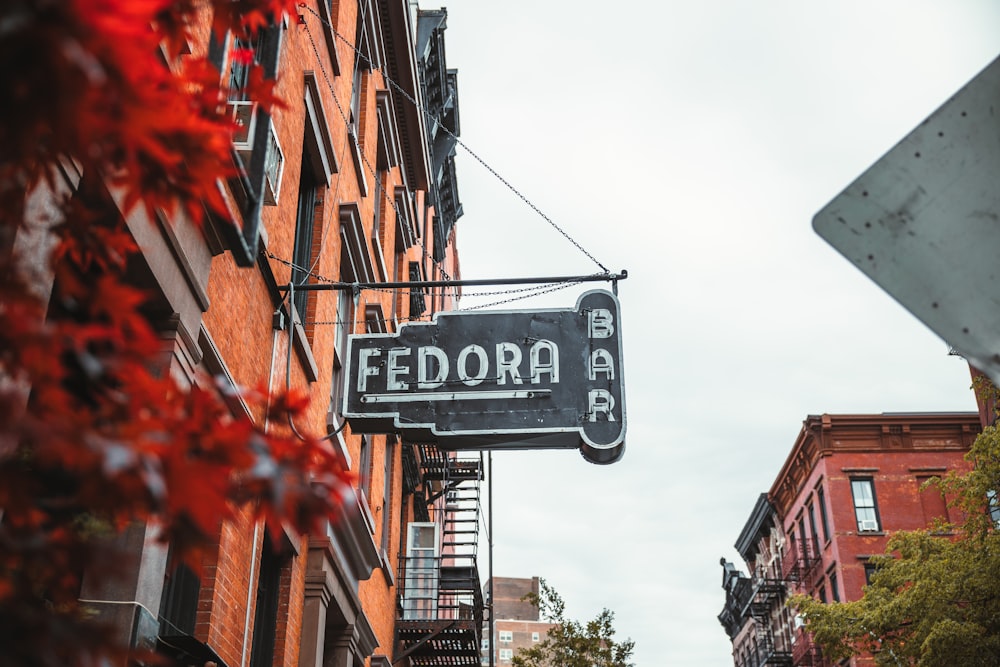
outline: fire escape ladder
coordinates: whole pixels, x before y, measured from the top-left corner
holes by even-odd
[[[476,561],[480,518],[480,482],[483,476],[480,458],[460,458],[453,453],[440,451],[434,445],[419,445],[421,479],[427,505],[434,510],[434,516],[439,528],[439,553],[434,557],[408,555],[401,559],[399,620],[396,625],[397,648],[396,661],[407,658],[412,667],[479,666],[481,658],[480,642],[484,612],[484,600]]]
[[[757,630],[757,654],[755,664],[759,666],[769,665],[787,667],[793,666],[791,653],[784,647],[776,646],[772,625],[776,616],[776,612],[782,608],[787,590],[785,580],[768,577],[769,572],[763,571],[757,573],[753,580],[753,591],[747,603],[746,613],[753,619]]]

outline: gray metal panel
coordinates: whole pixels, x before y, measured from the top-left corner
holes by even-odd
[[[1000,61],[999,57],[820,211],[813,219],[814,230],[963,356],[997,382],[1000,378],[1000,115]]]

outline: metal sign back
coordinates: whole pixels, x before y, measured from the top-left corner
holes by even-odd
[[[582,294],[574,309],[465,312],[440,312],[431,323],[405,324],[394,334],[352,335],[349,340],[343,413],[354,432],[398,432],[413,440],[435,442],[444,449],[526,449],[579,448],[588,461],[611,464],[623,455],[626,426],[619,300],[610,291],[594,290]]]
[[[963,356],[997,381],[1000,377],[1000,271],[996,260],[1000,242],[1000,61],[999,57],[837,196],[813,218],[814,230]]]

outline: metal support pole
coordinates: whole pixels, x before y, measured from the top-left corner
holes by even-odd
[[[493,470],[492,451],[487,451],[488,471],[488,540],[489,562],[489,622],[488,626],[490,635],[489,640],[489,650],[490,654],[489,667],[495,667],[495,627],[494,572],[493,563],[494,547],[493,524]]]
[[[629,275],[625,269],[616,274],[607,273],[582,276],[537,277],[533,278],[464,279],[456,280],[380,282],[335,282],[308,284],[286,285],[280,287],[281,292],[293,289],[299,291],[324,291],[354,289],[385,289],[408,288],[450,287],[543,284],[596,282],[611,282],[616,286],[618,281],[626,279]]]

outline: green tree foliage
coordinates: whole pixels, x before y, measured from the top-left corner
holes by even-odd
[[[961,524],[951,526],[941,525],[929,530],[899,533],[889,540],[886,555],[875,558],[876,570],[860,601],[824,604],[808,596],[794,596],[790,603],[799,609],[815,639],[828,657],[837,660],[864,652],[873,654],[877,665],[918,665],[922,667],[981,666],[1000,666],[1000,535],[990,509],[996,509],[995,492],[1000,489],[1000,430],[991,425],[977,439],[967,456],[974,464],[973,471],[929,482],[940,486],[963,516]]]
[[[539,608],[541,617],[556,625],[548,631],[546,638],[528,649],[520,649],[513,659],[513,667],[634,667],[630,660],[634,649],[634,642],[630,639],[615,641],[614,613],[606,609],[584,625],[574,620],[566,618],[564,601],[558,593],[541,578],[539,594],[530,593],[524,598]]]

